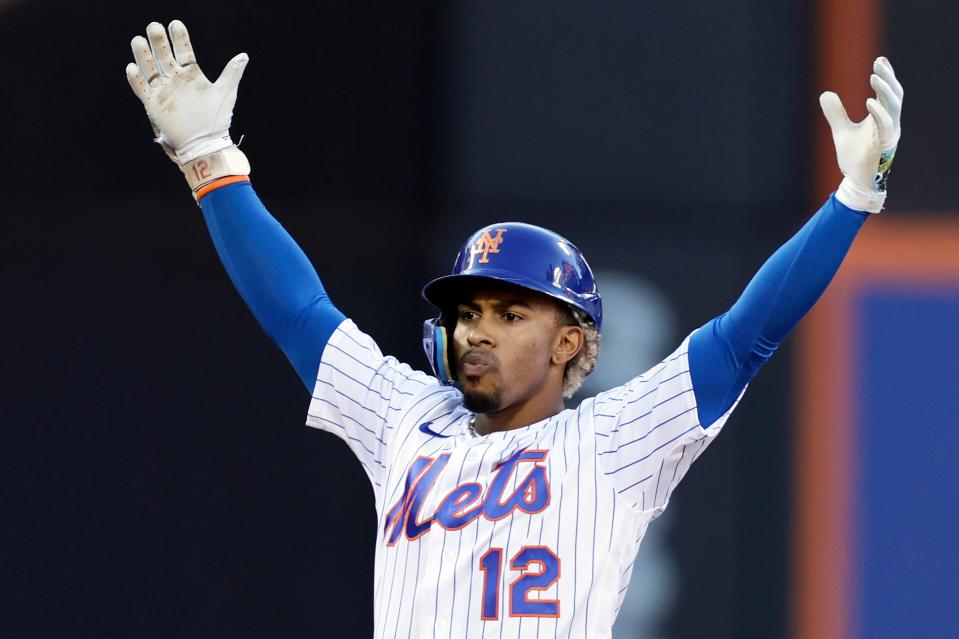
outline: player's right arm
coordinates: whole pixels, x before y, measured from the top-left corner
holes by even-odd
[[[344,440],[361,462],[374,486],[378,486],[386,465],[387,445],[394,426],[390,421],[420,390],[437,382],[387,356],[331,303],[314,268],[292,238],[268,212],[250,185],[248,159],[231,141],[229,130],[239,82],[248,59],[245,53],[232,58],[216,82],[210,82],[199,69],[185,26],[176,20],[169,25],[169,40],[165,29],[156,22],[147,27],[147,39],[139,36],[131,41],[135,62],[127,66],[127,80],[146,108],[158,142],[182,171],[199,203],[218,254],[236,288],[267,334],[281,347],[312,396],[307,424],[332,432]]]
[[[231,59],[218,79],[211,83],[200,70],[184,23],[173,20],[167,32],[158,22],[147,27],[147,38],[136,36],[131,43],[136,62],[127,65],[127,78],[146,109],[158,141],[187,178],[201,209],[218,254],[237,290],[269,337],[283,350],[309,391],[313,389],[322,352],[329,338],[346,317],[330,301],[314,268],[296,243],[266,209],[249,183],[249,164],[244,154],[234,145],[228,133],[238,86],[249,57],[243,52]]]

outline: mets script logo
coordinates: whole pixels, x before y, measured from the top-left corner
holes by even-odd
[[[437,502],[436,510],[426,516],[421,511],[439,477],[449,461],[450,453],[445,453],[435,458],[419,457],[411,465],[407,474],[403,493],[386,514],[384,525],[384,538],[388,546],[393,546],[404,533],[407,539],[414,540],[430,531],[434,523],[447,530],[458,530],[482,517],[492,521],[503,519],[517,510],[529,514],[541,513],[550,503],[550,491],[544,462],[548,454],[546,450],[523,449],[492,466],[493,477],[486,490],[479,482],[462,483]],[[517,481],[512,481],[515,472]]]
[[[490,230],[486,228],[479,240],[475,242],[471,249],[471,256],[481,255],[478,263],[484,264],[489,262],[489,253],[499,254],[499,248],[503,241],[503,234],[509,229],[497,228],[495,236],[491,235]]]

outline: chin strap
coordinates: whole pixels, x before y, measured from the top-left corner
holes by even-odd
[[[423,347],[434,374],[444,384],[453,385],[454,381],[449,364],[447,332],[440,318],[434,318],[424,322],[423,329]]]

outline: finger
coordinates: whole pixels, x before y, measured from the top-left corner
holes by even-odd
[[[152,22],[148,26],[146,31],[156,64],[160,73],[167,76],[171,75],[175,69],[176,65],[166,31],[162,25],[156,22]]]
[[[900,117],[901,102],[888,83],[877,75],[873,74],[870,78],[870,84],[875,92],[877,97],[884,108],[888,111],[894,122],[898,121]]]
[[[903,87],[896,77],[895,73],[891,64],[886,57],[880,57],[875,60],[873,68],[875,73],[888,83],[890,87],[901,103],[904,93]]]
[[[836,131],[842,128],[850,126],[851,124],[845,109],[838,95],[830,90],[821,94],[819,100],[822,111],[832,129]]]
[[[183,22],[174,19],[169,25],[168,29],[174,55],[180,66],[185,67],[196,63],[195,55],[190,41],[188,32]]]
[[[884,149],[893,146],[895,139],[895,129],[892,118],[883,106],[874,98],[869,98],[866,102],[867,109],[874,119],[877,125],[881,144]]]
[[[221,87],[231,87],[234,91],[237,88],[249,59],[247,53],[240,53],[230,60],[214,84]]]
[[[153,54],[148,41],[143,36],[135,36],[131,42],[131,48],[137,65],[145,81],[149,85],[161,76],[153,58]]]
[[[134,92],[141,101],[145,103],[148,98],[150,89],[148,84],[142,74],[138,65],[131,62],[126,66],[126,75],[129,83]]]

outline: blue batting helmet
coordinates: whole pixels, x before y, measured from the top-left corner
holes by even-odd
[[[602,302],[591,270],[579,249],[566,239],[549,230],[525,223],[507,222],[483,227],[470,236],[457,255],[451,274],[432,280],[421,290],[425,299],[442,309],[448,309],[461,301],[457,297],[462,291],[462,283],[471,280],[494,280],[515,285],[545,294],[583,312],[600,331],[602,322]],[[451,382],[453,375],[448,364],[446,332],[440,317],[424,323],[424,347],[436,374],[442,381]]]

